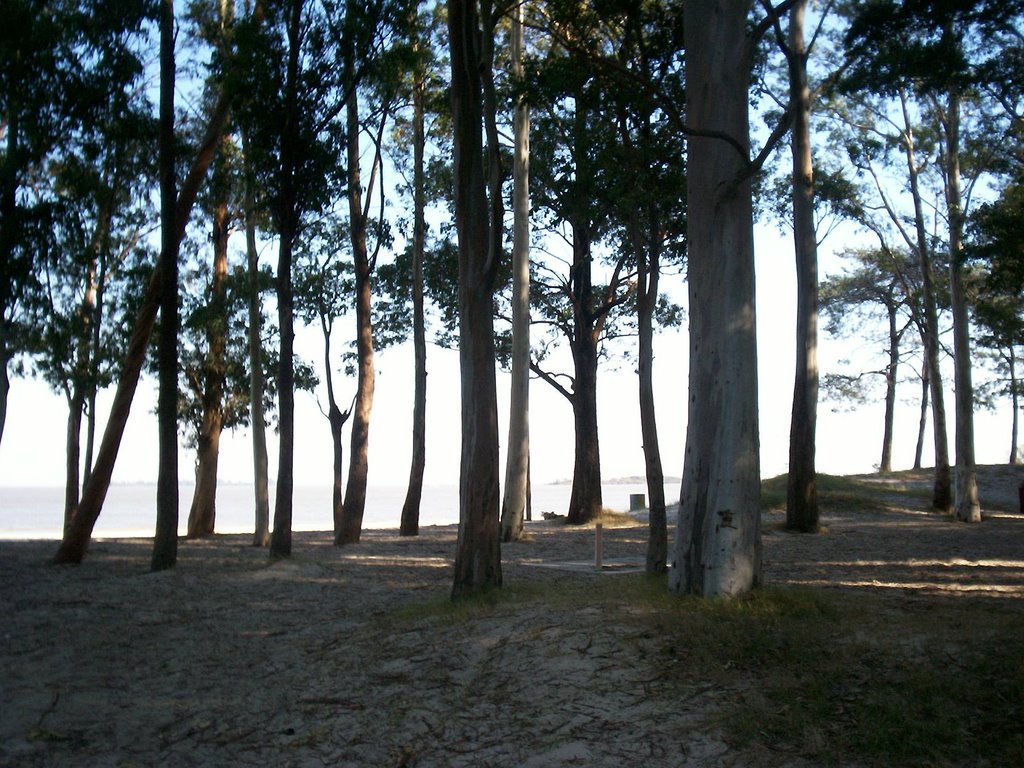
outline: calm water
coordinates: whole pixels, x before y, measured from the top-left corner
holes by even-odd
[[[63,512],[63,489],[51,487],[0,487],[0,539],[60,538]],[[94,531],[95,537],[152,536],[155,525],[156,484],[112,485]],[[252,531],[254,526],[253,490],[249,485],[225,484],[218,489],[216,530],[221,533],[243,533]],[[293,504],[293,530],[330,530],[332,526],[330,487],[296,487]],[[364,529],[398,528],[406,490],[404,486],[371,487],[367,491]],[[456,486],[424,486],[421,507],[421,526],[458,523],[458,490]],[[571,489],[570,485],[535,485],[533,489],[533,508],[536,519],[544,510],[565,514]],[[629,510],[630,494],[647,493],[644,485],[615,484],[602,487],[605,507],[621,511]],[[184,534],[194,486],[182,484],[180,492],[180,532]],[[666,497],[670,502],[678,498],[678,484],[666,485]],[[271,505],[275,490],[271,487]]]

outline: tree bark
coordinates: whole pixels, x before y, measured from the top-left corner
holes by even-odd
[[[165,255],[161,252],[138,310],[98,453],[90,475],[84,487],[75,520],[63,539],[53,560],[55,564],[79,563],[84,556],[106,495],[148,346],[160,301],[162,263]],[[218,101],[210,117],[206,132],[178,196],[175,212],[176,241],[174,247],[176,253],[201,184],[215,156],[227,118],[230,104],[227,91],[222,88]]]
[[[924,306],[923,340],[925,349],[925,364],[928,370],[931,392],[935,461],[932,506],[939,511],[949,511],[952,505],[951,479],[948,452],[948,443],[942,381],[939,365],[939,326],[931,259],[920,191],[914,141],[905,93],[900,93],[905,128],[903,145],[907,160],[910,185],[915,213],[915,225],[918,243],[918,254],[922,275],[922,298]]]
[[[347,106],[347,150],[348,196],[355,279],[357,372],[357,391],[352,410],[352,419],[349,467],[340,533],[335,537],[335,545],[359,543],[365,506],[368,469],[370,421],[375,387],[374,349],[371,302],[371,279],[372,268],[367,248],[367,216],[363,209],[360,167],[359,117],[358,94],[354,89],[349,96]],[[346,58],[347,82],[355,82],[355,56],[353,35],[350,35]]]
[[[499,468],[496,383],[492,306],[496,264],[492,257],[483,150],[480,139],[483,122],[483,77],[490,77],[490,71],[482,72],[477,52],[481,50],[477,0],[448,0],[454,145],[455,212],[459,246],[459,292],[461,419],[460,520],[452,594],[453,600],[502,583],[499,525]]]
[[[80,437],[84,403],[84,393],[80,387],[76,387],[68,401],[68,417],[66,437],[66,463],[65,496],[63,535],[67,535],[78,509],[80,494]]]
[[[245,191],[246,243],[249,292],[248,303],[248,332],[250,379],[250,417],[252,432],[254,472],[254,507],[255,513],[253,546],[266,547],[270,541],[269,483],[269,465],[266,440],[266,423],[264,409],[264,381],[261,332],[262,318],[259,278],[258,253],[256,241],[256,220],[254,180],[250,160],[250,152],[247,134],[243,130],[242,139],[246,166]]]
[[[425,76],[422,68],[417,67],[413,89],[414,196],[413,263],[413,297],[414,391],[412,445],[412,456],[408,487],[400,518],[400,536],[418,536],[426,453],[426,387],[427,383],[424,290],[425,220],[425,168],[424,157],[425,143],[424,114]]]
[[[223,395],[225,383],[225,359],[227,340],[226,280],[228,271],[228,241],[230,236],[228,206],[225,199],[218,202],[214,211],[212,238],[214,249],[213,270],[209,298],[212,311],[208,320],[206,332],[208,349],[203,368],[203,415],[198,437],[196,483],[188,520],[187,535],[191,538],[211,535],[215,532],[217,483],[219,456],[219,442],[223,425]]]
[[[1014,465],[1018,465],[1022,462],[1018,445],[1019,411],[1019,403],[1018,382],[1016,374],[1016,359],[1012,343],[1009,350],[1009,358],[1008,362],[1010,375],[1010,386],[1012,409],[1011,440],[1011,446],[1009,460],[1009,464]]]
[[[178,396],[178,253],[179,239],[176,235],[175,207],[176,199],[174,113],[175,65],[174,54],[174,0],[162,0],[160,24],[160,120],[159,153],[162,246],[160,304],[159,377],[158,408],[159,459],[157,489],[157,518],[151,565],[153,571],[166,570],[176,565],[178,516],[177,408]]]
[[[512,357],[509,432],[506,459],[506,471],[501,524],[503,541],[516,541],[522,537],[527,500],[529,452],[530,311],[529,304],[530,278],[529,264],[530,210],[529,183],[529,109],[521,97],[515,105],[513,120],[514,145],[513,180],[513,240]],[[523,75],[523,7],[522,3],[514,5],[512,24],[512,78],[521,79]]]
[[[714,131],[728,136],[747,152],[742,155],[731,142],[691,135],[688,147],[688,261],[690,309],[689,406],[680,509],[669,586],[675,592],[708,596],[733,595],[753,589],[761,579],[760,488],[752,211],[749,157],[748,85],[750,80],[750,40],[745,36],[750,0],[687,0],[685,7],[687,63],[686,92],[689,126],[696,131]]]
[[[293,249],[299,222],[295,184],[296,155],[298,151],[298,86],[303,0],[291,0],[287,12],[288,61],[286,71],[284,119],[281,138],[281,190],[277,290],[280,351],[278,388],[279,392],[278,416],[280,437],[279,460],[274,516],[274,523],[269,552],[271,559],[291,556],[294,477],[294,300],[292,280]]]
[[[567,516],[568,523],[575,525],[584,524],[598,517],[603,509],[599,436],[597,414],[597,383],[599,326],[591,311],[593,289],[592,282],[592,253],[587,223],[573,222],[573,265],[571,271],[571,289],[573,305],[573,325],[570,343],[574,366],[573,389],[569,398],[573,409],[575,440],[573,480]]]
[[[653,575],[664,574],[667,568],[667,516],[664,489],[664,477],[658,437],[653,382],[653,334],[654,310],[657,302],[660,272],[660,250],[653,242],[649,252],[637,243],[638,272],[637,304],[638,320],[638,365],[639,403],[648,500],[649,519],[648,544],[646,554],[646,573]]]
[[[922,468],[922,461],[928,411],[930,403],[929,393],[930,391],[930,384],[927,366],[924,366],[922,373],[922,389],[919,420],[918,438],[916,443],[914,464],[913,467],[916,471]]]
[[[963,269],[963,236],[964,218],[962,208],[960,177],[960,95],[957,85],[949,88],[946,114],[943,123],[946,141],[946,191],[949,228],[951,306],[953,318],[955,402],[955,441],[956,475],[954,508],[955,518],[962,522],[981,522],[981,515],[976,470],[973,417],[973,395],[968,307]]]
[[[887,473],[892,472],[892,451],[897,380],[899,364],[899,352],[900,334],[897,327],[897,316],[896,307],[890,303],[886,305],[888,317],[889,333],[889,361],[886,367],[885,378],[886,391],[883,436],[881,456],[879,467],[880,472]]]
[[[815,463],[816,443],[816,420],[819,375],[817,361],[818,293],[817,239],[814,221],[814,194],[813,167],[810,140],[810,93],[807,74],[808,53],[804,38],[804,22],[807,0],[798,0],[790,10],[788,59],[790,90],[790,106],[793,118],[791,138],[793,164],[792,173],[793,218],[797,284],[796,334],[796,362],[790,433],[786,529],[804,532],[818,532],[819,524]]]
[[[332,507],[333,529],[336,542],[342,534],[343,526],[344,474],[344,463],[343,428],[350,414],[350,410],[343,412],[337,404],[333,382],[331,346],[331,332],[332,324],[327,317],[321,314],[321,325],[324,341],[324,365],[328,402],[328,410],[327,415],[332,437],[333,456],[332,475]]]

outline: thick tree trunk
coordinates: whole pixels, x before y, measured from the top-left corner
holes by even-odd
[[[175,207],[176,197],[174,115],[175,64],[174,57],[174,0],[162,0],[160,24],[160,125],[159,152],[162,244],[160,306],[161,330],[159,345],[159,382],[158,405],[159,461],[157,488],[157,518],[151,565],[153,572],[168,569],[176,565],[178,516],[177,411],[178,393],[178,238],[176,234]]]
[[[88,547],[92,531],[102,509],[142,368],[160,302],[163,253],[161,253],[137,313],[98,453],[90,475],[85,485],[74,522],[62,541],[53,561],[57,564],[80,563]],[[227,92],[222,89],[202,142],[178,196],[175,212],[176,241],[173,248],[176,252],[201,184],[215,156],[230,108]]]
[[[963,522],[981,522],[981,517],[976,470],[973,417],[973,392],[970,353],[970,334],[968,308],[963,269],[963,234],[964,220],[962,208],[960,180],[960,94],[956,85],[949,89],[947,108],[944,124],[946,141],[946,189],[949,229],[951,306],[953,318],[955,402],[955,441],[956,473],[954,510],[956,519]]]
[[[250,417],[252,433],[254,469],[254,504],[255,514],[253,546],[266,547],[270,541],[269,484],[269,465],[266,440],[266,423],[264,409],[264,381],[261,332],[262,316],[259,279],[258,252],[256,241],[256,220],[254,182],[249,156],[248,136],[243,132],[242,136],[246,167],[245,192],[246,240],[248,282],[249,286],[248,309],[249,326],[248,333],[250,376]]]
[[[347,104],[347,131],[348,197],[355,277],[357,376],[357,391],[352,410],[352,419],[349,467],[340,533],[335,537],[335,545],[359,543],[365,507],[369,449],[369,432],[375,385],[374,349],[371,310],[371,266],[367,248],[366,215],[363,209],[360,173],[359,110],[357,92],[352,91]],[[346,66],[353,82],[355,75],[355,51],[349,50]]]
[[[797,284],[796,337],[796,361],[790,432],[786,527],[790,530],[815,533],[819,527],[815,461],[816,445],[816,420],[819,375],[817,360],[818,297],[817,239],[814,221],[813,167],[810,142],[810,92],[807,75],[807,51],[804,39],[804,21],[807,1],[798,0],[789,12],[789,62],[790,104],[793,116],[791,139],[793,160],[792,177],[793,218]]]
[[[948,443],[942,381],[939,365],[939,332],[938,315],[928,238],[924,219],[923,204],[919,188],[919,178],[913,134],[905,95],[901,93],[905,129],[904,150],[907,158],[909,178],[915,213],[915,225],[918,243],[918,254],[922,275],[922,297],[924,308],[923,339],[925,350],[925,362],[930,380],[935,452],[935,462],[932,507],[939,511],[949,511],[952,505],[951,477],[948,453]]]
[[[412,456],[408,487],[400,518],[400,536],[418,536],[420,511],[426,456],[426,388],[427,382],[424,292],[425,216],[425,172],[424,155],[425,145],[424,112],[425,76],[418,68],[413,88],[414,194],[413,266],[413,297],[414,391],[412,443]]]
[[[894,427],[894,418],[896,398],[897,377],[899,365],[899,352],[900,334],[897,327],[897,317],[895,305],[887,304],[889,331],[889,361],[886,367],[885,378],[886,392],[882,448],[879,469],[881,473],[888,473],[892,471],[892,451]]]
[[[572,488],[567,517],[569,524],[583,524],[600,516],[603,506],[597,409],[597,343],[590,329],[577,323],[577,335],[572,344],[574,364],[574,391],[572,400],[575,434],[575,455]]]
[[[448,0],[448,19],[451,61],[451,89],[453,113],[456,224],[459,244],[459,286],[461,423],[460,520],[453,581],[452,598],[456,599],[502,583],[499,526],[499,466],[496,383],[492,306],[496,264],[491,257],[489,218],[481,141],[483,77],[490,77],[490,71],[482,72],[477,54],[480,49],[480,32],[476,0]]]
[[[288,7],[287,35],[289,48],[285,88],[285,110],[281,141],[281,217],[277,278],[277,292],[280,351],[278,389],[279,393],[278,417],[280,437],[279,462],[274,514],[274,525],[270,545],[270,558],[282,558],[291,556],[294,477],[294,302],[292,279],[293,249],[298,227],[298,216],[295,185],[296,155],[298,151],[298,85],[301,36],[302,0],[292,0]]]
[[[747,170],[749,149],[748,86],[750,79],[750,42],[745,34],[750,0],[687,0],[685,7],[687,62],[687,119],[691,130],[720,132],[735,141],[744,152],[728,141],[691,135],[688,148],[688,265],[690,305],[689,410],[679,518],[670,575],[671,590],[708,596],[733,595],[753,589],[761,579],[759,437],[751,186]]]
[[[515,106],[513,121],[514,143],[513,182],[513,239],[512,358],[508,445],[501,525],[503,542],[520,540],[523,531],[528,489],[529,441],[530,315],[529,301],[530,279],[529,263],[530,211],[529,182],[529,110],[521,98]],[[513,10],[512,31],[512,77],[523,77],[523,4],[516,4]]]
[[[196,484],[188,520],[187,535],[191,538],[211,535],[215,532],[217,483],[219,456],[219,440],[222,432],[224,411],[223,400],[225,381],[225,358],[227,342],[227,313],[225,293],[227,273],[228,242],[230,234],[227,201],[222,201],[215,207],[212,237],[214,248],[213,271],[209,298],[212,311],[207,323],[207,355],[203,368],[203,415],[198,437]]]

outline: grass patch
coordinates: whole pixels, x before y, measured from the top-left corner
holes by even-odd
[[[667,596],[662,589],[644,598],[643,638],[656,644],[655,662],[679,687],[680,696],[702,683],[740,691],[711,716],[735,746],[766,745],[805,756],[820,765],[841,765],[852,761],[873,765],[943,766],[978,765],[1024,765],[1024,646],[1019,609],[985,604],[948,604],[899,610],[875,597],[806,589],[764,589],[735,600],[705,600]]]
[[[931,601],[906,604],[871,595],[805,588],[766,588],[733,600],[710,600],[670,595],[663,579],[640,575],[594,580],[571,579],[559,584],[521,584],[454,603],[440,600],[403,609],[405,621],[439,620],[442,624],[488,623],[524,608],[550,621],[575,622],[584,611],[600,615],[605,626],[614,624],[651,668],[651,678],[662,680],[657,694],[686,700],[697,690],[708,690],[707,728],[718,730],[735,749],[759,745],[803,757],[816,765],[900,765],[905,766],[1024,765],[1024,639],[1020,607],[1010,602]]]
[[[905,497],[907,501],[903,506],[914,507],[930,500],[930,491],[909,478],[900,480],[894,475],[886,475],[884,483],[872,476],[841,476],[818,473],[817,478],[817,490],[819,506],[826,508],[867,512],[893,507],[893,496]],[[761,505],[765,512],[786,512],[786,502],[788,475],[784,474],[761,481]]]

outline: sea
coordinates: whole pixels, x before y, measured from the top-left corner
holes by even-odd
[[[59,487],[0,487],[0,539],[60,539],[63,520],[64,490]],[[94,538],[146,537],[154,535],[155,526],[156,485],[147,483],[112,484],[93,532]],[[254,495],[252,486],[247,484],[221,483],[217,496],[216,531],[220,533],[246,533],[254,530]],[[331,486],[297,486],[293,498],[293,530],[331,530]],[[368,487],[363,529],[397,529],[406,493],[405,486],[372,486]],[[458,522],[458,487],[453,485],[424,485],[420,519],[421,526],[454,524]],[[543,512],[566,513],[571,491],[569,483],[535,484],[532,489],[533,519],[540,519]],[[605,508],[627,512],[636,495],[647,495],[644,483],[611,483],[601,486]],[[181,484],[179,492],[179,532],[184,536],[194,488],[192,484]],[[678,498],[678,480],[665,485],[666,498],[670,503]],[[274,487],[271,483],[271,520],[273,516]]]

